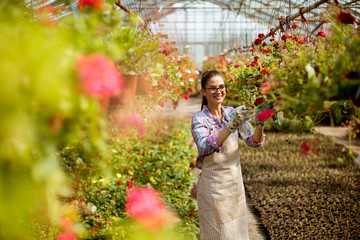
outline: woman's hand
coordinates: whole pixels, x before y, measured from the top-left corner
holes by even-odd
[[[254,114],[254,113],[253,109],[250,109],[245,106],[245,105],[243,105],[236,108],[233,114],[230,118],[230,120],[226,126],[229,131],[233,133],[238,127],[240,125],[251,118]]]

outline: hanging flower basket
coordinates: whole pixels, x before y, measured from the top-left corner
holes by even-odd
[[[110,104],[108,105],[127,105],[131,103],[132,103],[133,99],[134,99],[137,87],[137,79],[139,75],[123,74],[123,88],[122,92],[118,95],[110,98]]]

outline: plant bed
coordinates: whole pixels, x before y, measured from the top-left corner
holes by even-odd
[[[129,128],[123,129],[109,140],[107,150],[99,155],[102,160],[100,166],[83,163],[78,159],[87,159],[82,153],[81,146],[68,146],[60,152],[59,161],[73,182],[73,197],[67,201],[80,208],[82,213],[78,220],[87,231],[80,239],[131,239],[138,230],[127,223],[129,216],[125,211],[126,195],[132,188],[141,187],[149,187],[161,192],[161,197],[167,206],[176,214],[178,223],[174,230],[179,239],[196,239],[199,231],[196,203],[191,196],[191,188],[195,180],[190,164],[196,153],[191,147],[193,141],[188,120],[158,120],[157,124],[148,122],[147,131],[144,136],[138,136],[137,131]],[[116,232],[121,232],[122,237],[117,238]]]
[[[360,238],[360,231],[358,227],[360,220],[360,170],[353,165],[353,158],[343,146],[335,144],[331,138],[321,136],[309,135],[302,137],[292,135],[268,133],[263,148],[253,149],[241,145],[240,149],[244,180],[244,184],[254,206],[259,211],[261,221],[269,233],[272,239],[300,238],[305,239],[355,239]],[[305,151],[300,147],[305,139],[309,140],[310,151]]]

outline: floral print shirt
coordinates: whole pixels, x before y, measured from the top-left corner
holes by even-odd
[[[198,152],[199,154],[197,158],[195,163],[196,167],[200,169],[203,161],[205,157],[215,152],[219,152],[222,146],[217,146],[216,143],[218,139],[219,135],[219,131],[223,129],[230,120],[230,116],[234,113],[235,109],[229,106],[221,106],[223,115],[222,124],[218,119],[213,116],[204,104],[202,111],[197,112],[193,114],[191,128],[193,137],[197,145]],[[265,139],[265,135],[260,143],[255,143],[252,136],[243,139],[239,132],[239,136],[249,147],[258,147],[263,145]]]

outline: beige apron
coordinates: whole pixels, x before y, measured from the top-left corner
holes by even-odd
[[[202,166],[202,172],[199,180],[197,192],[197,199],[199,214],[201,240],[248,240],[248,224],[246,203],[245,194],[241,170],[238,146],[238,133],[237,131],[229,136],[225,141],[220,151],[205,157]],[[214,125],[212,135],[216,127]]]

